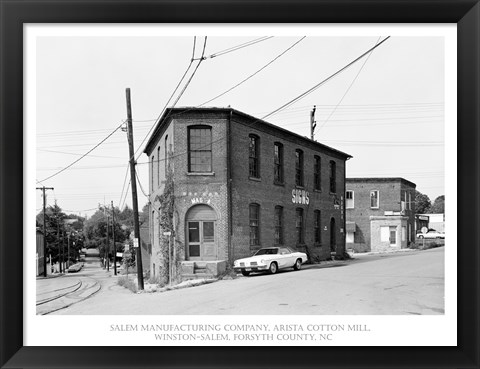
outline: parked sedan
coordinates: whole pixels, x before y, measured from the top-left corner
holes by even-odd
[[[425,233],[418,233],[417,236],[418,239],[424,239],[422,238],[429,239],[444,239],[445,237],[445,233],[443,232],[439,232],[433,229],[430,229],[429,231],[424,234]]]
[[[270,247],[268,248],[263,248],[257,251],[253,256],[237,260],[234,261],[234,270],[237,272],[241,272],[244,276],[248,276],[251,272],[266,271],[274,275],[279,269],[292,268],[295,270],[299,270],[302,264],[307,261],[307,255],[304,253],[295,251],[287,247]]]

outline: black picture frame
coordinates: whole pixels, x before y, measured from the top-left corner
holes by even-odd
[[[1,117],[0,132],[0,339],[0,367],[5,368],[233,368],[318,368],[480,368],[479,353],[479,201],[480,51],[480,5],[478,0],[389,0],[379,1],[357,0],[288,0],[233,1],[219,0],[175,0],[75,1],[34,0],[30,1],[0,0],[1,41],[0,110]],[[23,346],[23,214],[25,209],[23,202],[23,25],[27,23],[178,23],[456,23],[458,32],[458,303],[458,345],[454,347],[431,347],[427,341],[423,347],[361,347],[361,341],[357,347],[82,347],[39,347]]]

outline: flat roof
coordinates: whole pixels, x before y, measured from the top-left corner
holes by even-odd
[[[258,123],[274,130],[290,135],[307,143],[315,145],[322,149],[330,151],[346,158],[346,160],[353,157],[352,156],[341,151],[293,132],[245,113],[230,107],[180,107],[176,108],[167,108],[157,124],[145,147],[143,152],[149,154],[151,147],[162,127],[166,123],[169,118],[173,118],[184,113],[191,112],[193,113],[198,112],[219,112],[230,113],[246,118],[254,123]]]
[[[416,184],[401,177],[365,177],[351,178],[347,177],[346,179],[346,183],[351,182],[359,183],[384,182],[403,182],[413,187],[416,187]]]

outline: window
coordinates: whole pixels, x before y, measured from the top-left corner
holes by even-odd
[[[169,157],[168,146],[168,134],[165,138],[164,147],[165,145],[164,151],[165,169],[165,176],[167,176],[168,170],[168,165],[169,165],[168,161]]]
[[[151,161],[151,192],[155,191],[154,190],[154,168],[155,156],[152,156]]]
[[[329,170],[330,174],[330,192],[332,193],[336,193],[336,164],[334,161],[330,161],[330,166]]]
[[[295,171],[296,169],[295,176],[295,184],[298,186],[303,186],[303,151],[298,149],[296,150]]]
[[[373,208],[379,208],[379,191],[377,190],[375,190],[370,192],[370,197],[371,203],[370,207]]]
[[[283,183],[284,180],[283,175],[283,145],[280,143],[275,143],[274,146],[274,182],[277,183]]]
[[[317,190],[321,190],[321,160],[319,156],[314,156],[314,189]]]
[[[297,207],[296,212],[296,230],[297,240],[297,244],[303,244],[304,242],[304,224],[303,213],[303,209]]]
[[[259,140],[258,136],[253,135],[249,135],[249,176],[255,178],[260,178],[259,157]]]
[[[411,210],[412,210],[412,203],[411,196],[411,192],[409,192],[408,195],[408,209]]]
[[[260,244],[259,235],[259,205],[257,204],[250,204],[249,209],[249,213],[250,235],[250,246],[256,246]]]
[[[160,184],[160,146],[158,146],[157,151],[157,185],[159,188]]]
[[[314,213],[314,242],[318,244],[321,243],[321,214],[320,210],[315,210]]]
[[[211,127],[205,126],[194,126],[188,128],[188,172],[199,172],[203,173],[212,171],[212,148]]]
[[[354,207],[354,191],[348,190],[346,192],[346,208],[349,209],[353,209]]]
[[[284,244],[283,243],[283,207],[279,206],[275,206],[275,244],[280,245]]]

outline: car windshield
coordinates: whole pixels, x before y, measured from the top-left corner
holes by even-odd
[[[278,253],[278,249],[276,248],[263,248],[265,249],[261,249],[256,252],[255,255],[261,255],[272,254],[276,254]]]

